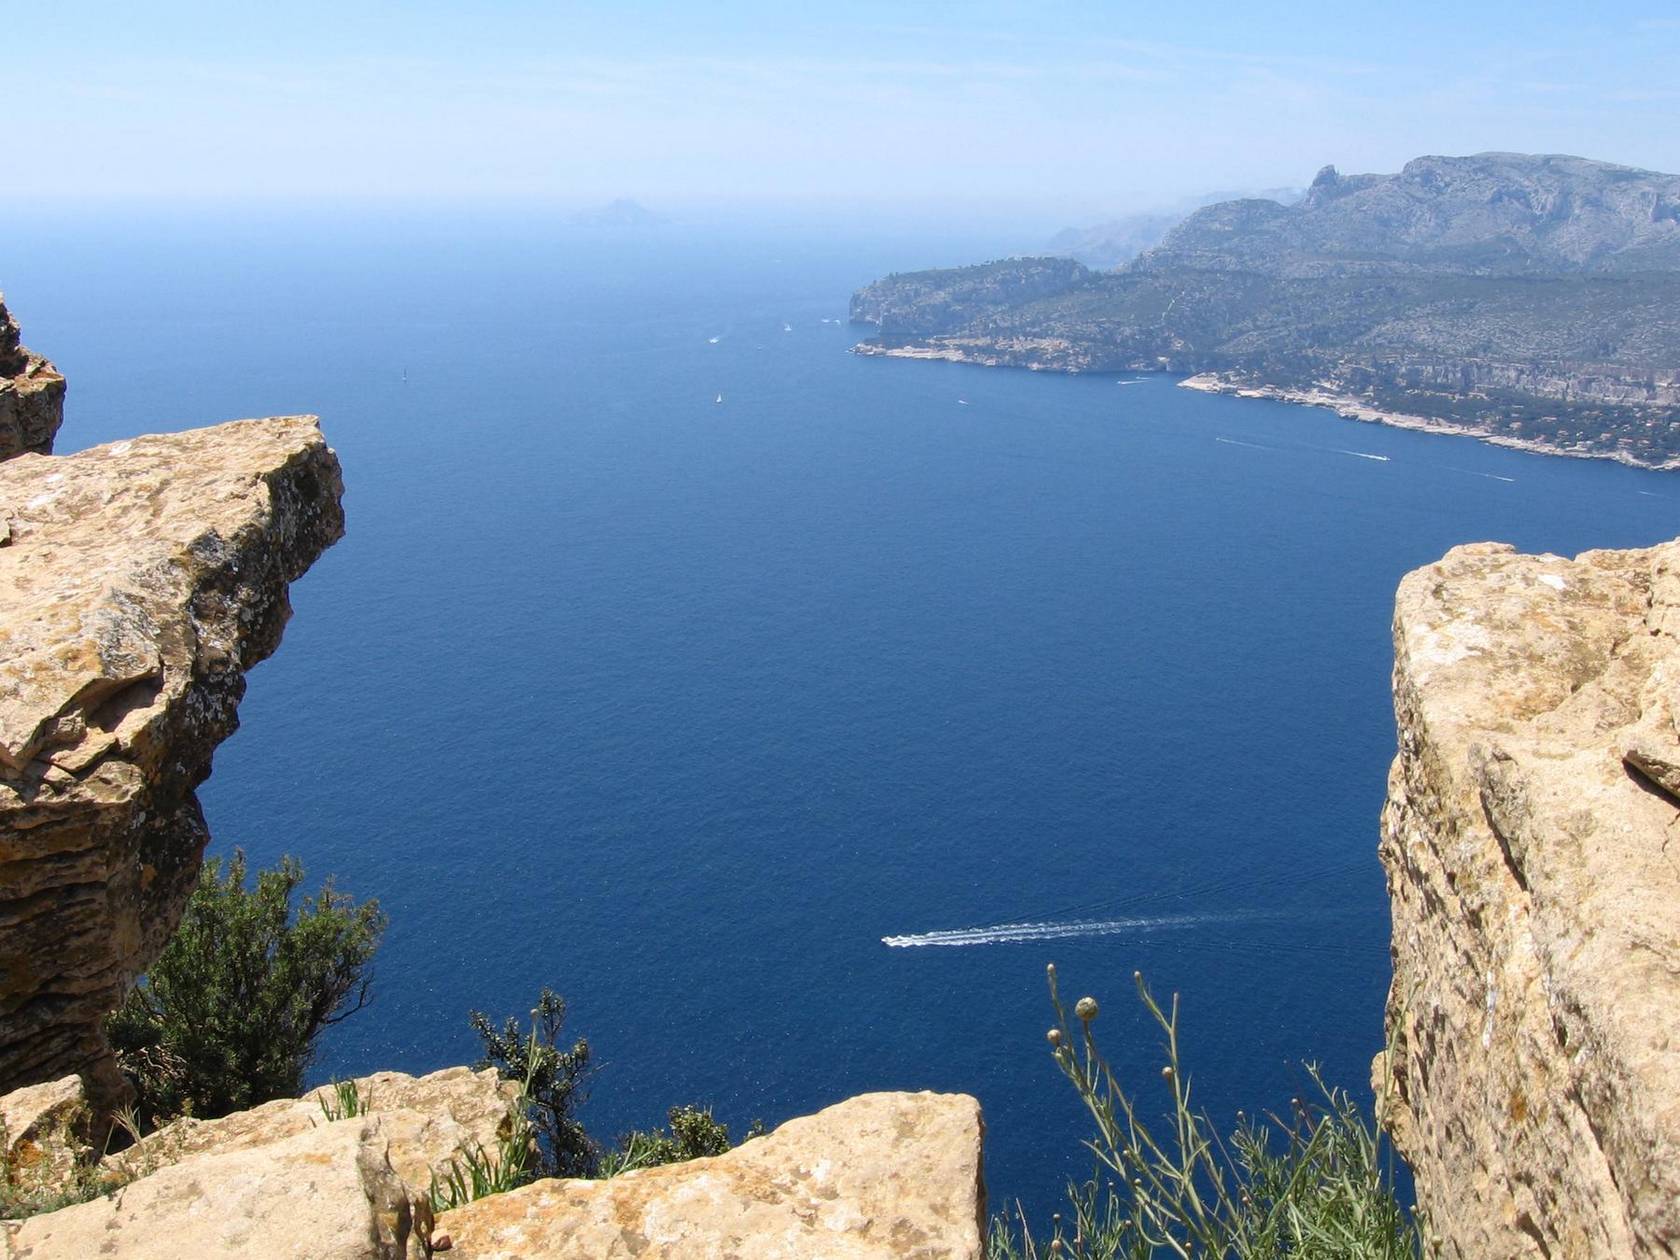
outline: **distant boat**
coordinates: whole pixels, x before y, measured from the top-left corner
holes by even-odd
[[[969,401],[965,398],[960,397],[956,400],[959,405],[963,405],[965,406],[970,405]]]
[[[793,330],[791,324],[784,322],[782,329],[783,333],[791,333]]]
[[[406,384],[408,381],[408,374],[405,366],[402,371],[402,383]]]
[[[713,336],[708,339],[708,344],[718,344],[720,340],[720,336]]]
[[[724,401],[724,397],[721,392],[716,395],[714,402],[716,404],[722,404]]]

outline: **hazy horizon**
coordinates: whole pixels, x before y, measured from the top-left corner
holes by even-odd
[[[66,4],[13,23],[9,113],[27,152],[9,174],[11,210],[143,204],[586,206],[626,196],[674,216],[738,212],[945,215],[1056,226],[1165,205],[1214,190],[1304,185],[1327,162],[1347,171],[1391,171],[1421,153],[1560,152],[1660,170],[1680,170],[1675,88],[1665,68],[1680,51],[1680,20],[1649,4],[1609,3],[1590,13],[1563,4],[1415,5],[1404,13],[1354,14],[1318,0],[1268,12],[1226,2],[1132,10],[1082,3],[1035,15],[999,3],[923,10],[909,23],[896,7],[870,3],[825,16],[751,3],[700,13],[660,4],[546,6],[522,0],[468,13],[443,3],[375,4],[344,13],[316,0],[258,14],[169,0],[139,12],[108,4]]]

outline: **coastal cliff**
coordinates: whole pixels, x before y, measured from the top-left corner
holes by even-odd
[[[311,416],[242,421],[172,435],[139,437],[67,456],[20,454],[0,467],[0,820],[0,1092],[80,1072],[101,1107],[125,1093],[100,1025],[172,934],[196,878],[208,836],[194,790],[209,773],[213,749],[234,730],[246,671],[276,649],[289,612],[287,589],[343,531],[339,465]]]
[[[0,296],[0,460],[26,451],[49,455],[62,418],[65,381],[51,363],[22,346],[20,328]]]
[[[1541,1257],[1672,1257],[1680,1255],[1680,701],[1680,541],[1643,551],[1528,556],[1492,543],[1461,547],[1402,581],[1396,604],[1394,694],[1400,741],[1383,818],[1381,850],[1392,903],[1394,976],[1387,1009],[1393,1056],[1377,1065],[1391,1091],[1390,1128],[1415,1173],[1418,1196],[1443,1255],[1471,1260]]]
[[[1396,174],[1344,176],[1327,167],[1296,205],[1249,197],[1199,209],[1150,250],[1117,271],[1092,271],[1068,259],[1024,258],[886,277],[855,294],[851,317],[877,329],[859,353],[1067,371],[1167,371],[1200,377],[1203,387],[1330,404],[1364,418],[1499,440],[1533,449],[1670,468],[1680,457],[1680,177],[1570,157],[1494,153],[1416,159]]]

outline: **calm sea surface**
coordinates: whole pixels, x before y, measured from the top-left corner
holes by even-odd
[[[441,1067],[475,1055],[465,1012],[522,1013],[545,983],[563,991],[603,1065],[585,1119],[602,1135],[657,1122],[672,1102],[707,1101],[729,1122],[780,1121],[864,1090],[972,1091],[986,1106],[991,1192],[1047,1207],[1078,1159],[1079,1112],[1046,1056],[1044,963],[1104,1002],[1099,1028],[1125,1076],[1155,1095],[1160,1051],[1130,992],[1133,969],[1183,998],[1185,1052],[1214,1115],[1285,1106],[1309,1059],[1361,1091],[1380,1040],[1389,916],[1374,846],[1392,735],[1388,622],[1397,579],[1457,543],[1493,538],[1552,552],[1649,544],[1680,532],[1680,479],[1352,423],[1315,409],[1189,393],[1167,378],[1074,377],[851,357],[848,292],[884,271],[985,258],[997,243],[788,228],[583,236],[527,221],[151,218],[8,222],[0,276],[30,344],[55,358],[72,383],[61,449],[248,415],[316,411],[344,463],[350,533],[297,586],[284,648],[252,675],[241,719],[202,794],[220,852],[241,845],[262,864],[289,852],[390,912],[374,1007],[332,1032],[318,1074]],[[884,945],[965,929],[966,946]]]

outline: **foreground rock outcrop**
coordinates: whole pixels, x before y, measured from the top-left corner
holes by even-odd
[[[177,1122],[100,1166],[109,1190],[84,1203],[18,1221],[0,1221],[0,1255],[9,1260],[173,1260],[185,1256],[285,1260],[418,1260],[436,1250],[466,1260],[608,1260],[613,1257],[683,1260],[981,1260],[986,1204],[981,1155],[983,1130],[978,1105],[969,1096],[885,1093],[860,1096],[787,1124],[722,1156],[626,1174],[610,1181],[542,1181],[432,1217],[428,1189],[464,1149],[493,1153],[512,1120],[515,1094],[495,1073],[453,1068],[419,1079],[386,1072],[355,1082],[369,1106],[355,1117],[330,1119],[321,1104],[327,1090],[205,1123]]]
[[[1680,594],[1679,541],[1643,551],[1529,557],[1492,544],[1459,548],[1401,583],[1395,620],[1395,702],[1400,733],[1381,845],[1393,908],[1394,981],[1389,1000],[1391,1129],[1415,1172],[1419,1198],[1446,1257],[1680,1257]]]
[[[50,453],[54,437],[62,421],[65,381],[50,362],[21,346],[19,327],[0,296],[0,460],[23,452]]]
[[[856,1097],[785,1125],[720,1156],[629,1173],[608,1181],[547,1180],[440,1215],[436,1229],[450,1238],[458,1260],[615,1260],[632,1257],[708,1260],[979,1260],[984,1254],[986,1199],[982,1173],[982,1124],[976,1100],[962,1095],[879,1093]]]
[[[0,1092],[80,1072],[97,1108],[124,1093],[99,1027],[131,981],[152,962],[178,921],[208,838],[194,789],[209,774],[212,751],[234,728],[246,670],[275,650],[289,612],[287,588],[342,532],[340,467],[311,416],[237,422],[173,435],[142,437],[63,457],[23,454],[0,464],[0,894]]]

